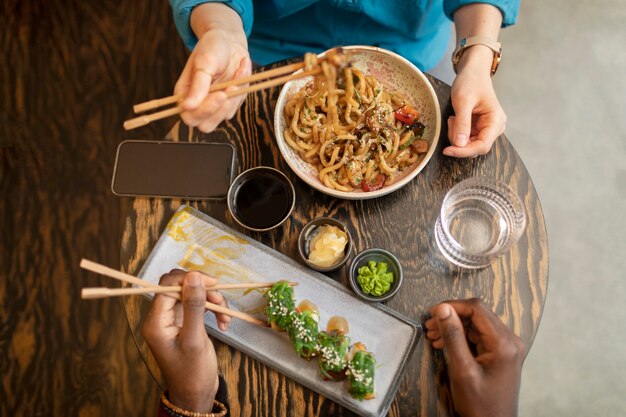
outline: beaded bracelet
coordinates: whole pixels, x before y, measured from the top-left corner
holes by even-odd
[[[227,413],[227,409],[225,405],[214,399],[212,412],[208,413],[194,412],[183,409],[171,403],[167,397],[166,393],[163,393],[161,397],[161,404],[162,408],[169,416],[174,417],[224,417]]]

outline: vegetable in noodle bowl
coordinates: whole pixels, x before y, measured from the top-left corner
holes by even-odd
[[[317,167],[319,179],[327,188],[348,192],[358,189],[373,191],[393,183],[405,170],[424,159],[430,144],[422,138],[426,126],[419,121],[419,114],[403,94],[389,89],[374,78],[348,65],[341,65],[344,61],[335,53],[319,61],[314,54],[305,54],[305,70],[320,66],[323,72],[288,99],[284,109],[287,126],[283,133],[285,141],[307,162]]]

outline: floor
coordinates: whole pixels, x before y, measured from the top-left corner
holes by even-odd
[[[566,0],[540,1],[523,1],[518,24],[500,33],[504,49],[502,67],[494,79],[500,101],[508,115],[507,136],[517,149],[532,176],[542,203],[549,236],[550,258],[550,277],[547,301],[538,334],[524,365],[519,415],[523,417],[564,416],[623,416],[626,412],[626,308],[626,117],[622,114],[626,103],[626,53],[623,46],[626,35],[626,0],[615,0],[570,2]]]
[[[185,60],[185,53],[173,29],[168,3],[145,0],[100,2],[9,0],[0,3],[0,150],[0,378],[0,415],[77,416],[131,415],[153,416],[158,390],[144,368],[131,339],[119,300],[79,301],[80,287],[109,284],[78,269],[81,256],[113,265],[119,261],[119,237],[126,202],[109,194],[110,171],[118,142],[134,136],[121,133],[120,125],[130,114],[131,105],[144,98],[166,96]],[[623,416],[626,412],[626,308],[626,117],[622,116],[626,101],[626,56],[623,45],[626,35],[626,0],[523,1],[517,25],[502,31],[503,63],[494,80],[499,97],[509,117],[506,134],[526,163],[542,202],[550,239],[550,276],[548,296],[540,330],[525,362],[519,412],[520,417]],[[169,126],[160,123],[143,132],[161,138]]]

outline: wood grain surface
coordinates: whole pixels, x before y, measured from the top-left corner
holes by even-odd
[[[267,233],[253,233],[242,228],[229,216],[224,202],[186,202],[224,223],[294,259],[298,259],[296,244],[298,235],[303,225],[316,217],[331,216],[347,224],[351,231],[357,252],[371,247],[382,247],[396,254],[403,267],[405,280],[401,290],[387,305],[421,323],[427,316],[429,307],[447,299],[479,297],[530,347],[537,330],[545,301],[548,277],[548,259],[547,236],[541,207],[529,174],[508,139],[502,135],[488,155],[472,159],[456,159],[442,156],[442,148],[448,144],[445,123],[437,151],[425,168],[409,185],[389,195],[372,200],[354,201],[336,199],[315,191],[297,178],[280,155],[273,136],[273,114],[279,87],[250,95],[235,118],[210,134],[200,134],[179,123],[168,135],[168,140],[230,142],[237,148],[238,171],[261,165],[276,167],[289,176],[296,188],[296,206],[293,214],[282,226]],[[463,270],[452,265],[440,255],[434,241],[433,228],[444,194],[463,178],[478,175],[492,176],[509,184],[522,196],[529,217],[527,228],[519,243],[490,267],[479,270]],[[228,382],[232,415],[275,416],[347,416],[351,413],[226,345],[216,342],[221,371]],[[450,416],[452,412],[447,377],[442,355],[421,340],[388,415],[393,416]],[[138,198],[133,200],[127,215],[122,240],[121,263],[127,272],[137,273],[173,213],[184,201]],[[127,298],[125,304],[133,333],[149,367],[161,385],[163,381],[139,330],[148,302],[141,298]],[[448,85],[430,77],[439,99],[444,121],[452,113]],[[330,276],[347,285],[347,266]],[[382,328],[377,336],[385,337]]]
[[[61,1],[10,0],[0,2],[0,341],[0,416],[154,416],[159,392],[134,343],[120,300],[79,300],[82,286],[111,285],[110,281],[79,269],[80,258],[86,257],[117,268],[122,227],[128,201],[111,195],[110,184],[117,145],[125,138],[162,138],[175,121],[159,122],[137,133],[125,134],[121,123],[131,115],[132,104],[148,98],[169,95],[188,55],[175,31],[168,2],[144,0],[101,0]]]

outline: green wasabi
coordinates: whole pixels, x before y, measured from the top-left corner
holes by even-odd
[[[389,291],[394,280],[393,272],[387,270],[388,264],[384,262],[369,261],[367,265],[360,267],[358,271],[357,281],[361,289],[365,294],[369,294],[375,296],[381,296],[385,294]]]

